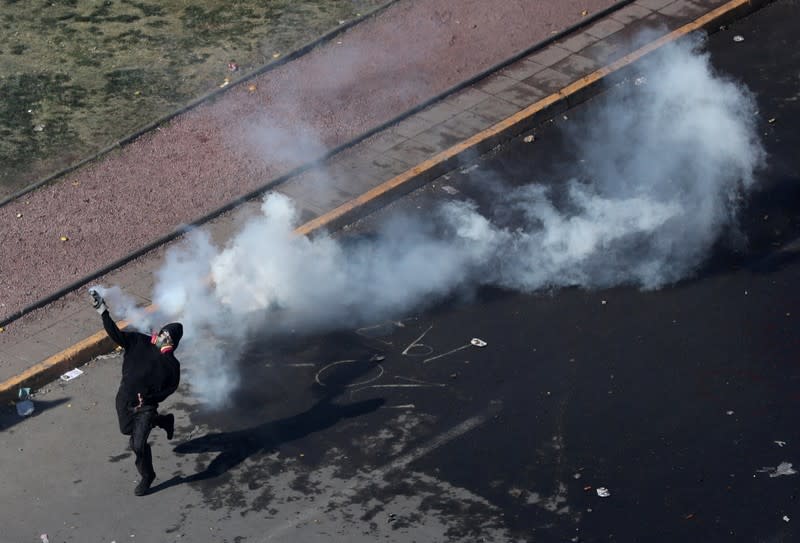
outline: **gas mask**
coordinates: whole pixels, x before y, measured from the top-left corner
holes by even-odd
[[[172,351],[174,348],[174,344],[172,338],[170,334],[167,330],[162,329],[161,331],[156,334],[153,334],[151,338],[151,343],[155,345],[159,349],[162,354]]]

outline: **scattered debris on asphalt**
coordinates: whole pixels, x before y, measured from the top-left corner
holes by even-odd
[[[478,338],[473,338],[470,343],[474,346],[479,347],[484,347],[488,344],[486,342]]]
[[[455,188],[451,186],[447,185],[445,185],[441,186],[442,190],[448,194],[453,195],[457,194],[459,191]]]
[[[63,235],[61,236],[60,237],[60,241],[65,242],[69,240],[68,236],[64,235]]]
[[[40,537],[42,543],[49,543],[48,535],[45,533],[46,534],[41,534]]]
[[[792,468],[792,463],[784,461],[776,467],[764,467],[758,470],[759,473],[768,473],[770,478],[775,478],[775,477],[792,475],[797,474],[797,471]]]
[[[778,445],[780,447],[784,447],[786,444],[786,442],[781,440],[775,440],[774,443]]]
[[[728,410],[727,412],[726,410],[726,415],[730,416],[734,414],[734,411],[732,410]]]
[[[647,83],[647,79],[645,76],[641,76],[634,79],[634,84],[635,86],[639,86],[643,85]]]
[[[607,488],[603,487],[596,488],[596,492],[599,497],[605,498],[610,496],[610,492]]]
[[[769,124],[773,124],[776,120],[776,118],[770,118],[768,121]]]
[[[256,85],[251,83],[247,87],[247,91],[251,94],[255,93],[257,89],[257,87]]]
[[[789,522],[790,520],[790,518],[786,515],[785,514],[782,518],[785,522]]]
[[[587,16],[589,12],[587,12],[589,11],[585,9],[581,11],[581,16]]]
[[[744,37],[740,35],[736,35],[733,37],[733,41],[736,42],[740,42],[744,41]]]
[[[22,218],[23,214],[22,216],[22,213],[17,213],[16,216],[18,218]]]
[[[83,371],[79,369],[75,368],[67,372],[60,376],[61,380],[65,381],[69,381],[74,379],[83,374]]]
[[[522,140],[526,143],[530,143],[536,140],[534,135],[528,135]]]

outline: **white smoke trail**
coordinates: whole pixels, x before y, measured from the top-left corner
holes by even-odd
[[[207,233],[193,232],[182,246],[170,252],[160,273],[154,299],[165,313],[184,323],[193,391],[212,407],[222,404],[237,384],[235,364],[248,335],[256,330],[262,336],[288,329],[311,330],[355,325],[416,310],[456,290],[489,284],[528,291],[567,285],[598,287],[626,284],[655,289],[693,273],[734,218],[739,196],[754,184],[754,173],[765,158],[754,129],[754,103],[747,90],[713,73],[708,56],[686,43],[665,48],[642,65],[647,85],[612,94],[587,123],[574,132],[574,145],[587,168],[579,179],[566,179],[553,188],[533,184],[513,189],[485,216],[470,202],[449,202],[427,220],[396,217],[383,224],[373,238],[342,242],[325,234],[308,238],[294,235],[298,215],[290,199],[274,193],[264,199],[260,214],[220,249],[213,246]],[[509,216],[520,219],[512,224],[499,218]]]

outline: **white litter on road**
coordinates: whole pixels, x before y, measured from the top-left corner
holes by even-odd
[[[78,377],[83,374],[82,370],[76,368],[67,372],[59,377],[64,381],[69,381],[74,379]]]
[[[792,475],[797,474],[797,471],[792,468],[793,463],[786,462],[782,462],[776,467],[764,467],[757,471],[760,473],[768,473],[770,478],[775,478],[775,477]]]

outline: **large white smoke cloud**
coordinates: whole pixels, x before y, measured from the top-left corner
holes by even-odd
[[[696,50],[697,42],[667,46],[643,62],[641,75],[648,83],[615,92],[571,135],[585,170],[579,178],[563,179],[554,198],[554,188],[533,184],[508,190],[485,215],[471,202],[449,202],[427,219],[396,217],[386,222],[374,236],[345,243],[328,235],[298,236],[293,233],[299,218],[291,200],[274,192],[264,199],[260,215],[246,224],[223,248],[215,247],[204,231],[193,231],[182,245],[170,252],[159,274],[154,300],[166,318],[182,320],[187,331],[181,347],[194,393],[211,406],[221,405],[237,385],[235,364],[247,337],[291,329],[304,331],[354,325],[399,315],[419,308],[455,291],[488,284],[527,291],[570,285],[597,287],[627,284],[653,289],[676,281],[694,272],[735,216],[737,202],[750,186],[765,156],[754,131],[754,102],[746,90],[712,72],[708,56]],[[513,225],[499,218],[516,216]]]

